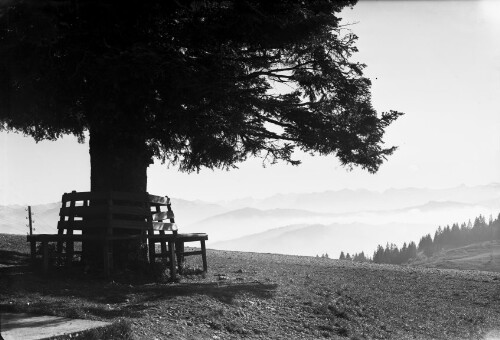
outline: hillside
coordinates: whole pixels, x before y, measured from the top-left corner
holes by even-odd
[[[297,209],[271,209],[267,210],[252,208],[242,208],[209,217],[191,225],[185,226],[187,232],[196,232],[202,231],[210,235],[210,245],[216,242],[233,239],[247,235],[266,231],[274,228],[291,224],[328,222],[334,219],[336,215],[330,214],[313,212]]]
[[[476,243],[462,247],[442,250],[429,258],[420,257],[411,263],[413,265],[438,268],[442,268],[464,270],[482,270],[487,271],[500,272],[500,241],[490,241],[486,242]]]
[[[25,267],[0,268],[0,306],[1,310],[31,312],[116,322],[120,320],[131,339],[321,339],[473,339],[492,340],[500,337],[500,274],[474,271],[463,271],[354,263],[345,261],[306,257],[209,250],[208,254],[209,272],[205,277],[194,275],[182,276],[181,282],[168,284],[143,281],[103,281],[86,277],[76,272],[69,276],[56,272],[48,279],[34,274]],[[22,236],[0,235],[1,264],[9,259],[10,265],[23,263],[27,247]],[[198,262],[191,262],[191,268],[198,266]]]

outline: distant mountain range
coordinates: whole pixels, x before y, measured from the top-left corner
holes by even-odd
[[[361,189],[357,190],[343,189],[345,190],[298,194],[279,194],[261,199],[247,198],[218,203],[223,206],[232,209],[247,207],[263,209],[273,209],[280,208],[305,210],[330,213],[339,213],[376,210],[386,210],[426,204],[431,201],[450,201],[473,204],[495,200],[500,204],[500,183],[493,183],[488,185],[474,186],[467,186],[463,185],[458,187],[445,189],[408,188],[400,189],[391,189],[381,192]]]
[[[487,216],[500,213],[500,183],[480,186],[463,186],[447,189],[392,189],[381,192],[362,190],[325,191],[320,193],[280,194],[261,199],[249,198],[213,203],[172,198],[172,205],[180,232],[206,232],[209,236],[207,247],[309,255],[330,251],[335,252],[342,243],[342,250],[354,252],[374,250],[378,243],[416,241],[426,233],[432,232],[439,226],[473,219],[480,214]],[[24,234],[28,232],[25,207],[15,206],[0,206],[0,233]],[[58,202],[33,206],[35,233],[55,233],[60,206]]]
[[[500,209],[492,209],[482,205],[456,202],[437,202],[433,201],[422,205],[397,209],[364,211],[344,213],[320,213],[306,210],[286,209],[280,209],[262,210],[254,208],[237,209],[204,219],[186,227],[189,232],[204,231],[210,235],[209,245],[215,247],[214,242],[233,239],[262,232],[276,227],[303,224],[309,225],[316,224],[330,224],[335,223],[347,225],[353,222],[357,222],[375,226],[384,224],[399,223],[405,224],[412,223],[436,229],[440,225],[466,221],[472,219],[481,214],[486,216],[497,213]]]
[[[338,258],[341,251],[356,252],[375,250],[377,244],[386,244],[388,236],[394,242],[400,243],[420,237],[425,232],[432,232],[432,226],[406,223],[391,223],[379,225],[374,225],[359,223],[351,223],[345,224],[335,223],[330,225],[314,224],[300,224],[271,229],[263,232],[225,241],[216,242],[210,245],[215,249],[228,250],[251,251],[256,252],[304,255],[313,256],[328,253],[330,257]]]

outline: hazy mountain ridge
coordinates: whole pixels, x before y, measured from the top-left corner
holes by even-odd
[[[347,251],[351,253],[370,250],[375,250],[377,244],[384,244],[388,242],[403,242],[420,237],[425,232],[430,232],[436,228],[431,225],[424,225],[409,223],[390,223],[379,225],[374,225],[354,222],[345,224],[335,223],[327,225],[319,224],[301,224],[282,227],[230,240],[211,243],[212,248],[226,250],[251,251],[258,252],[303,255],[313,256],[319,254],[328,253],[332,257],[338,257],[341,251]],[[390,233],[390,241],[386,238]]]
[[[457,222],[465,222],[481,214],[485,216],[497,215],[500,210],[500,184],[494,184],[472,187],[463,186],[447,189],[419,189],[415,188],[391,189],[381,192],[365,190],[345,190],[298,194],[279,194],[263,199],[248,198],[216,203],[172,198],[172,207],[181,232],[206,232],[209,236],[208,247],[216,248],[222,245],[226,246],[232,242],[240,248],[252,251],[277,252],[288,254],[314,255],[325,251],[336,255],[338,241],[343,245],[341,250],[353,252],[366,251],[373,251],[377,245],[392,242],[416,241],[427,232],[433,232],[437,227]],[[0,206],[0,233],[24,234],[28,232],[25,206]],[[33,205],[35,233],[56,233],[60,203]],[[307,231],[303,234],[296,227],[300,225]],[[310,249],[310,244],[318,244],[317,249]],[[334,240],[330,245],[321,239]],[[239,207],[242,203],[248,206]]]
[[[258,233],[277,227],[300,224],[330,224],[335,223],[347,225],[353,222],[357,222],[372,225],[384,225],[390,223],[398,223],[402,224],[413,223],[426,226],[426,230],[450,223],[466,221],[481,215],[488,216],[496,213],[499,209],[491,209],[475,204],[446,201],[442,202],[432,201],[422,205],[406,207],[399,209],[362,211],[343,213],[319,213],[305,210],[281,209],[264,210],[253,208],[238,209],[214,216],[185,227],[191,232],[202,230],[210,235],[209,246],[214,246],[213,242],[233,239]],[[388,237],[387,241],[392,241]]]
[[[409,188],[397,189],[389,189],[381,192],[362,189],[345,189],[341,190],[299,194],[295,193],[287,194],[278,194],[262,199],[247,198],[218,203],[232,209],[236,209],[244,207],[249,207],[261,209],[287,208],[332,213],[341,213],[374,210],[383,210],[403,208],[411,206],[422,205],[430,201],[453,201],[461,203],[479,203],[483,201],[500,200],[500,183],[493,183],[488,185],[468,186],[463,185],[458,187],[443,189]]]

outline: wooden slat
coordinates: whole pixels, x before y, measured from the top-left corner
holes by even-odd
[[[114,205],[110,207],[105,205],[95,205],[93,206],[77,206],[72,209],[69,207],[64,207],[60,209],[60,216],[88,217],[97,216],[103,216],[108,213],[124,215],[133,216],[144,216],[145,219],[149,213],[146,208],[142,207],[129,206],[119,205]]]
[[[108,224],[108,221],[103,219],[98,219],[100,220],[89,220],[67,221],[59,221],[58,224],[58,229],[66,229],[71,228],[75,230],[80,230],[96,228],[106,228]]]
[[[149,194],[149,202],[154,205],[155,204],[166,205],[170,204],[170,198],[162,196],[158,196]]]
[[[145,230],[150,229],[150,224],[146,221],[137,221],[117,219],[113,219],[111,222],[111,226],[112,228],[125,229],[132,229]]]
[[[71,201],[98,200],[103,200],[109,198],[116,200],[120,200],[136,202],[144,202],[147,196],[147,193],[121,192],[114,191],[109,192],[75,192],[67,193],[63,194],[63,202]]]
[[[83,217],[103,215],[107,213],[108,209],[109,208],[103,205],[101,206],[81,206],[75,207],[72,209],[69,207],[61,207],[59,215],[62,216],[66,216]]]
[[[197,233],[195,234],[171,234],[159,235],[149,236],[148,239],[149,239],[153,242],[160,242],[164,240],[170,241],[171,240],[176,240],[186,242],[191,242],[204,240],[208,240],[208,235],[206,234],[201,233]]]
[[[173,211],[169,210],[171,211],[157,212],[152,214],[152,220],[157,221],[163,220],[166,219],[171,219],[175,217]]]
[[[38,235],[28,236],[28,240],[30,241],[39,242],[53,242],[70,240],[74,241],[93,240],[97,240],[103,237],[101,236],[103,235],[82,235],[78,234],[68,235],[46,234],[36,234]]]
[[[109,227],[113,228],[130,229],[136,229],[145,230],[150,228],[150,224],[145,221],[117,220],[115,219],[110,222],[108,220],[101,219],[97,220],[84,220],[69,222],[71,221],[62,221],[58,222],[58,229],[65,229],[82,230],[91,229],[102,228],[103,230]]]
[[[139,216],[144,217],[145,220],[149,215],[151,213],[144,207],[129,206],[121,205],[113,205],[111,208],[110,212],[113,214],[125,215],[132,216]]]
[[[65,193],[63,196],[63,202],[72,201],[97,200],[102,200],[106,198],[108,193],[104,192],[72,192],[70,193]]]
[[[121,240],[138,239],[142,239],[147,238],[143,235],[109,235],[104,234],[86,235],[77,234],[69,235],[44,234],[31,235],[33,236],[28,235],[28,241],[41,242],[74,241],[72,242],[91,241],[98,241]]]
[[[175,240],[175,236],[177,235],[171,234],[155,234],[157,235],[149,236],[148,235],[148,239],[152,242],[158,243],[158,242]]]
[[[202,240],[208,240],[208,235],[203,233],[191,233],[189,234],[178,234],[176,235],[177,239],[181,240],[185,242],[195,241]]]
[[[110,197],[114,200],[118,200],[134,202],[139,202],[144,203],[148,195],[146,192],[142,193],[124,192],[118,192],[114,191],[110,193]]]
[[[170,231],[177,230],[177,226],[175,223],[167,222],[152,222],[153,230],[158,231],[162,231],[160,230],[166,231]]]

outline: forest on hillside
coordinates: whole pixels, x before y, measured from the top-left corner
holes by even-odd
[[[385,247],[379,244],[375,251],[372,258],[365,256],[364,252],[353,254],[341,252],[339,259],[349,260],[362,262],[369,261],[376,263],[395,264],[403,264],[417,257],[417,254],[422,254],[427,257],[431,257],[435,253],[445,249],[461,247],[476,243],[495,240],[500,240],[500,213],[496,219],[490,216],[488,221],[481,215],[475,218],[474,222],[468,221],[467,223],[448,225],[444,228],[439,226],[434,235],[428,234],[422,237],[417,245],[414,241],[405,242],[401,248],[394,244],[387,243]]]

